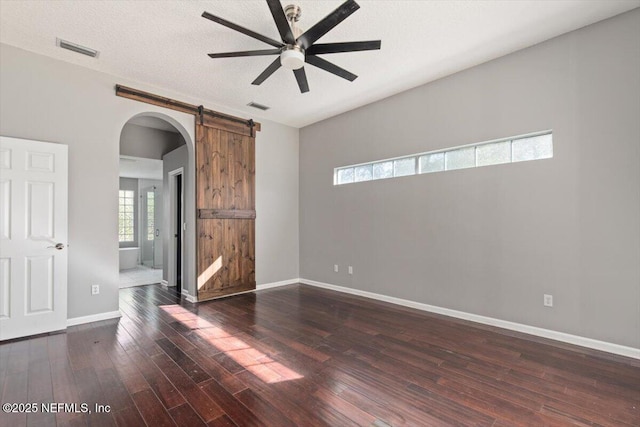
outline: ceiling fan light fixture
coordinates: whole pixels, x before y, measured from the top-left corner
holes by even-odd
[[[280,59],[281,65],[285,68],[292,70],[296,70],[302,68],[305,62],[305,55],[303,50],[297,46],[290,46],[285,49],[280,55]]]

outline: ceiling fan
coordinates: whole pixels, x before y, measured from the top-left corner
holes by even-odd
[[[266,0],[282,40],[278,41],[255,32],[204,11],[203,17],[275,47],[270,49],[207,54],[212,58],[223,58],[252,56],[279,55],[251,84],[260,85],[278,69],[282,66],[293,71],[301,92],[304,93],[310,91],[304,67],[305,62],[350,81],[355,80],[358,76],[316,55],[345,52],[372,50],[381,49],[381,40],[367,41],[315,44],[315,42],[353,13],[360,7],[354,0],[348,0],[313,26],[304,32],[296,25],[301,15],[301,7],[294,5],[288,5],[283,9],[279,0]]]

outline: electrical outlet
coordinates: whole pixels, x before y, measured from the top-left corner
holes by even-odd
[[[91,286],[91,294],[94,295],[98,295],[100,292],[99,285],[96,284]]]
[[[334,272],[338,273],[337,272],[339,271],[339,267],[336,263],[334,266]]]
[[[348,274],[351,275],[353,274],[353,268],[352,266],[348,266]]]
[[[548,294],[544,294],[544,296],[543,300],[544,306],[551,307],[553,307],[553,296]]]

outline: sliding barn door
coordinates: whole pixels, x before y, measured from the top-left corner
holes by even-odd
[[[254,289],[256,285],[255,276],[255,139],[252,128],[242,125],[230,124],[210,119],[196,125],[197,235],[197,292],[199,301],[215,298]]]

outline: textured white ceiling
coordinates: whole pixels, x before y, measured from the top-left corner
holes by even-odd
[[[640,0],[471,1],[404,1],[358,0],[361,8],[318,41],[329,42],[382,39],[382,49],[378,51],[331,54],[323,57],[360,76],[352,83],[311,66],[305,66],[311,92],[304,94],[300,93],[292,72],[281,68],[259,87],[250,84],[274,58],[269,56],[243,58],[209,59],[206,53],[271,48],[266,44],[202,18],[202,12],[207,11],[275,39],[279,36],[266,2],[260,0],[208,1],[4,1],[0,1],[0,42],[97,70],[148,84],[233,109],[249,117],[267,119],[297,127],[301,127],[509,53],[640,6]],[[295,3],[302,7],[301,27],[307,29],[340,5],[341,1],[300,0]],[[97,60],[55,47],[56,36],[101,51]],[[251,100],[272,107],[266,113],[246,106]]]

